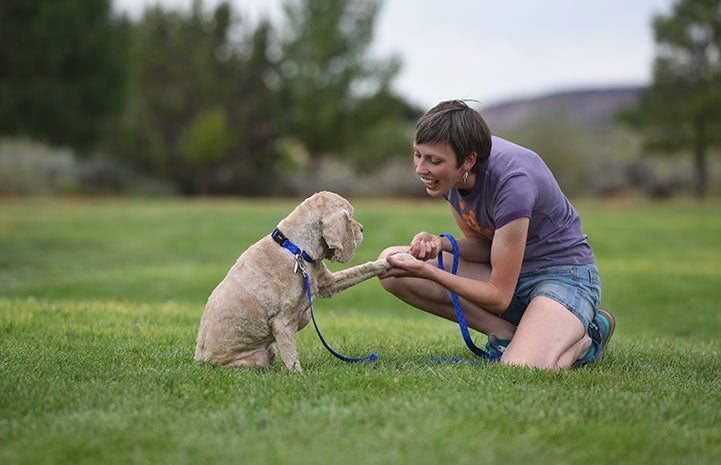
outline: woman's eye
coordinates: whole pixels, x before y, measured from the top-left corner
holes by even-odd
[[[437,160],[427,156],[425,157],[421,155],[422,154],[416,152],[415,154],[414,152],[414,158],[418,160],[422,159],[426,162],[432,165],[436,166],[441,164],[443,160]]]

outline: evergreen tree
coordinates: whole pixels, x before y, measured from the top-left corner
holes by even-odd
[[[112,16],[110,0],[3,0],[0,4],[0,134],[35,138],[54,144],[70,146],[80,151],[89,151],[102,139],[105,130],[119,111],[123,102],[127,60],[127,25],[126,20]]]

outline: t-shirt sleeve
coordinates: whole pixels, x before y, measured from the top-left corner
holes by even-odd
[[[506,224],[516,219],[526,217],[530,218],[532,214],[538,191],[536,186],[532,179],[524,173],[512,173],[499,184],[493,204],[493,218],[496,229],[500,228]]]

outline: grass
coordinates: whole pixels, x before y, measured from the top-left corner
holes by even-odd
[[[279,365],[264,371],[239,372],[193,364],[194,340],[204,301],[238,255],[292,209],[294,202],[275,201],[85,200],[0,200],[0,464],[283,463],[406,464],[473,463],[715,464],[721,456],[721,312],[721,204],[680,202],[662,204],[578,202],[577,206],[597,255],[604,285],[603,305],[615,311],[618,327],[605,361],[599,366],[555,372],[489,365],[432,363],[430,357],[470,357],[456,326],[405,307],[385,293],[371,280],[332,298],[316,300],[317,319],[332,347],[351,357],[377,351],[381,358],[373,364],[344,364],[325,352],[311,327],[297,334],[304,374],[286,373]],[[443,203],[357,200],[356,215],[366,228],[366,238],[352,264],[374,258],[386,245],[406,242],[419,230],[458,233]]]

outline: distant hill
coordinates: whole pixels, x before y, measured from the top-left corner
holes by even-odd
[[[604,88],[566,91],[544,95],[538,97],[514,100],[481,108],[481,112],[491,128],[492,132],[497,131],[505,132],[524,125],[537,118],[555,118],[573,121],[581,125],[598,126],[605,126],[613,123],[615,114],[622,108],[636,103],[642,87],[621,87],[617,88]]]
[[[551,169],[562,187],[568,194],[583,195],[616,192],[637,181],[630,176],[639,170],[639,157],[641,153],[641,136],[619,122],[616,116],[621,109],[638,102],[641,87],[616,87],[565,91],[492,105],[480,109],[493,134],[506,138],[536,151]]]

